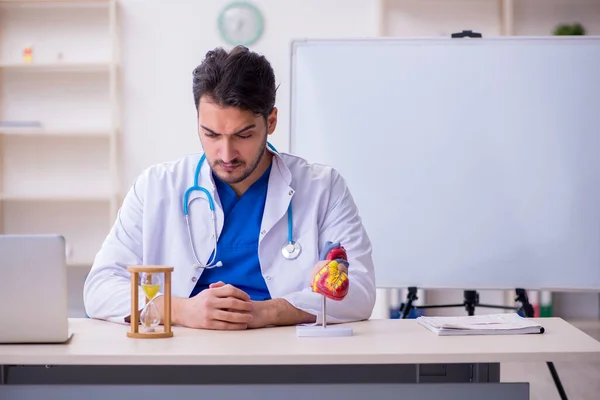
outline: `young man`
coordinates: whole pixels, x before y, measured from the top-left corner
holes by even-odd
[[[376,290],[370,242],[348,188],[339,173],[331,167],[311,164],[300,158],[272,150],[266,142],[277,126],[276,87],[273,69],[265,58],[240,46],[229,52],[219,48],[209,52],[193,74],[193,94],[197,112],[199,136],[204,152],[187,156],[176,161],[152,166],[139,176],[126,196],[114,226],[97,255],[84,287],[84,302],[89,317],[123,323],[128,321],[131,310],[129,265],[166,265],[175,267],[172,276],[172,322],[186,327],[227,330],[321,322],[321,296],[311,290],[311,272],[323,266],[320,254],[328,241],[340,243],[346,250],[348,259],[349,292],[342,301],[328,301],[327,322],[332,323],[369,319],[375,302]],[[163,298],[158,296],[156,304],[163,315]]]

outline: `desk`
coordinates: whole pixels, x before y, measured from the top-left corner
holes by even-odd
[[[270,398],[303,399],[307,396],[329,398],[335,393],[346,400],[367,397],[382,399],[398,397],[399,390],[408,397],[412,394],[422,399],[485,398],[489,400],[498,398],[529,399],[528,383],[500,383],[499,363],[519,361],[579,361],[600,360],[600,343],[558,317],[537,320],[546,328],[546,333],[537,335],[475,336],[439,337],[417,324],[415,320],[373,320],[350,324],[356,333],[353,337],[333,338],[297,338],[293,326],[229,332],[196,330],[173,326],[174,337],[169,339],[132,339],[125,336],[130,326],[89,319],[70,319],[70,327],[74,334],[69,344],[19,345],[0,345],[0,365],[4,365],[4,385],[0,385],[0,399],[34,399],[42,389],[44,400],[60,398],[74,391],[85,390],[85,399],[106,398],[116,399],[134,395],[162,399],[176,391],[182,397],[201,392],[211,398],[211,392],[217,398]]]

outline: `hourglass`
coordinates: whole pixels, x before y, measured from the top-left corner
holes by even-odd
[[[127,337],[138,338],[166,338],[174,336],[171,330],[171,273],[174,267],[160,266],[129,266],[128,269],[131,273],[131,331],[127,332]],[[161,282],[164,283],[164,316],[162,316],[154,302],[161,288]],[[145,296],[145,305],[140,312],[138,301],[139,297],[139,288],[141,288]],[[160,328],[161,317],[163,320],[163,328]],[[164,282],[162,282],[161,275],[164,277]]]

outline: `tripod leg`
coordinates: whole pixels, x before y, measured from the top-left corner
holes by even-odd
[[[566,393],[563,387],[553,362],[547,362],[547,365],[549,369],[556,387],[559,393],[561,400],[566,400],[568,399],[566,395]]]
[[[400,308],[400,319],[406,319],[410,312],[412,305],[412,300],[407,300],[407,302],[402,304]]]
[[[529,302],[527,293],[525,289],[517,288],[516,291],[517,296],[515,300],[515,301],[520,303],[521,304],[521,308],[525,317],[534,317],[534,311],[533,307]]]
[[[465,290],[464,293],[464,302],[465,308],[469,316],[473,316],[474,315],[475,307],[479,302],[479,296],[477,292],[478,291],[470,290]]]
[[[407,302],[402,304],[400,308],[400,319],[406,319],[410,313],[412,306],[413,301],[418,300],[417,293],[417,288],[415,287],[409,287],[408,290],[407,298]]]
[[[516,301],[521,303],[521,307],[526,318],[527,317],[533,317],[534,313],[533,306],[529,303],[528,296],[526,290],[521,288],[517,288],[516,291],[517,296]],[[553,362],[547,362],[547,365],[561,399],[566,400],[567,397]]]

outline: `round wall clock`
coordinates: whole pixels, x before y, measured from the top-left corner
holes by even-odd
[[[254,43],[261,37],[263,30],[263,18],[262,14],[258,8],[249,2],[235,2],[228,5],[221,11],[218,21],[218,26],[220,34],[225,41],[232,45],[243,45],[248,46]]]

